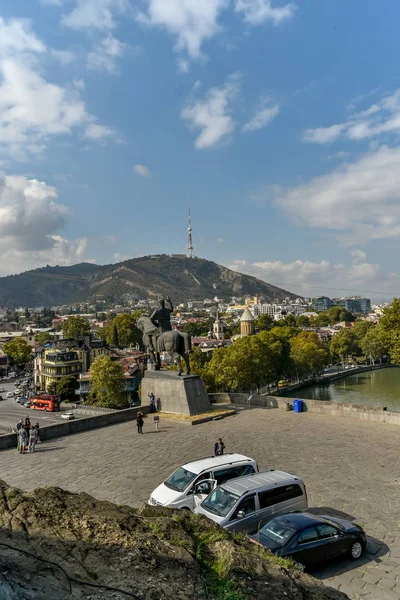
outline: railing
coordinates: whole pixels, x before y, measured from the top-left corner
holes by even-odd
[[[46,375],[52,377],[62,377],[73,376],[78,374],[82,372],[82,369],[67,373],[54,373],[47,369],[42,369],[39,376],[42,375]]]

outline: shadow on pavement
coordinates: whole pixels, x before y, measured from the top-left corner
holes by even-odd
[[[342,511],[329,507],[312,507],[307,509],[307,512],[317,515],[329,515],[336,518],[341,519],[352,521],[356,520],[356,517]]]

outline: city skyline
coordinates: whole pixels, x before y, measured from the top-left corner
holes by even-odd
[[[211,0],[207,4],[176,0],[4,0],[0,12],[0,248],[3,258],[0,276],[50,264],[68,265],[85,261],[108,264],[143,255],[188,252],[187,210],[191,210],[195,254],[305,296],[366,295],[378,301],[400,295],[400,271],[396,262],[400,229],[399,142],[400,84],[394,57],[399,43],[396,28],[400,7],[393,3],[385,9],[371,2],[337,0],[331,7],[317,0],[306,3],[280,0]]]

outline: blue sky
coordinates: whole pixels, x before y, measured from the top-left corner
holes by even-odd
[[[192,211],[195,254],[307,295],[340,295],[366,291],[374,300],[400,294],[400,270],[397,263],[400,228],[400,75],[396,64],[400,43],[397,31],[400,9],[397,2],[378,3],[374,0],[306,0],[291,3],[275,0],[3,0],[0,11],[0,226],[1,274],[15,273],[46,264],[71,264],[88,260],[104,264],[150,253],[180,253],[185,251],[188,206]]]

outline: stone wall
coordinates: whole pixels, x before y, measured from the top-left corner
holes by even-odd
[[[179,377],[176,371],[147,371],[142,381],[141,387],[142,399],[147,399],[149,393],[154,393],[157,400],[157,411],[185,415],[195,415],[210,411],[211,406],[203,380],[197,375],[184,376]]]

